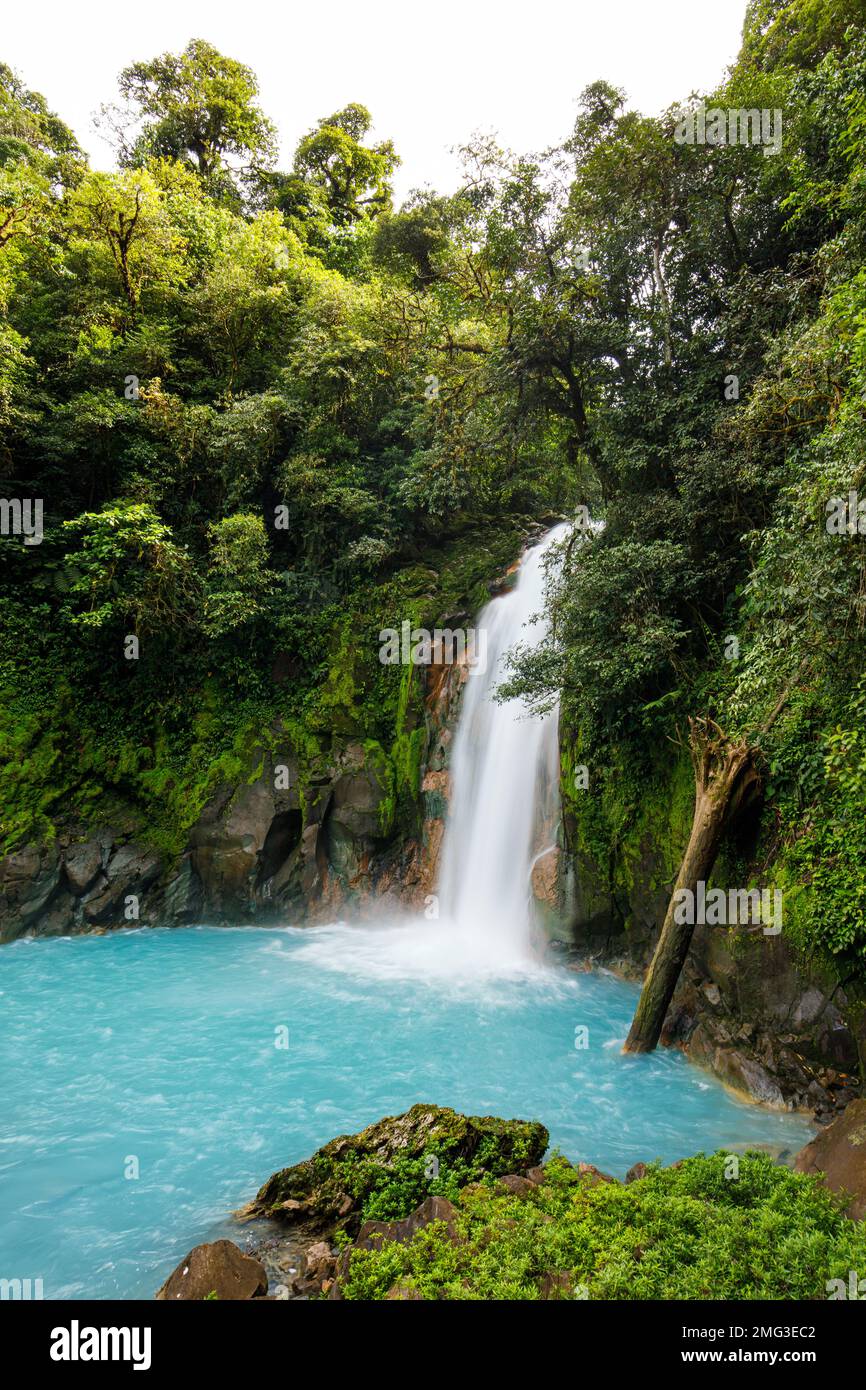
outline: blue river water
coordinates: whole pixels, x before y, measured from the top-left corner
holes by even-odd
[[[225,1232],[228,1214],[249,1199],[273,1170],[304,1158],[324,1142],[423,1100],[473,1113],[539,1119],[548,1126],[552,1146],[621,1177],[636,1160],[668,1162],[700,1150],[768,1145],[795,1150],[813,1133],[805,1119],[741,1103],[675,1051],[625,1058],[620,1051],[638,994],[635,987],[611,977],[543,966],[505,977],[430,971],[416,953],[417,929],[334,926],[318,928],[201,928],[123,931],[103,936],[20,941],[0,949],[0,1277],[42,1279],[45,1298],[149,1298],[190,1246]]]

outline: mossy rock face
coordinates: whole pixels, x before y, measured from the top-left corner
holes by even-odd
[[[419,1103],[401,1115],[384,1118],[355,1135],[343,1135],[331,1141],[307,1160],[272,1175],[243,1214],[309,1222],[320,1226],[339,1225],[351,1232],[370,1216],[399,1217],[409,1214],[427,1195],[452,1192],[471,1181],[493,1178],[540,1164],[550,1139],[542,1123],[463,1115],[449,1109]]]

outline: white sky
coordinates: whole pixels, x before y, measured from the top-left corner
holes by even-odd
[[[320,119],[353,100],[367,105],[374,117],[376,138],[393,138],[403,163],[396,180],[398,198],[427,183],[447,193],[456,186],[458,163],[450,151],[477,130],[497,132],[503,144],[520,151],[538,150],[569,135],[580,91],[599,77],[626,89],[630,104],[652,114],[695,91],[712,89],[736,55],[746,0],[720,0],[704,5],[688,0],[439,0],[319,0],[319,5],[288,0],[77,0],[35,0],[5,6],[0,30],[0,55],[72,128],[98,168],[112,165],[112,151],[93,130],[92,115],[102,102],[116,99],[116,74],[130,62],[183,48],[191,37],[202,38],[254,69],[260,81],[262,107],[279,128],[285,168],[300,137]]]

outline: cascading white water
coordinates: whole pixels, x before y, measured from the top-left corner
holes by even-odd
[[[477,631],[486,634],[486,665],[467,676],[451,762],[451,800],[442,853],[439,901],[442,922],[461,954],[500,967],[526,957],[530,951],[532,924],[529,877],[534,859],[551,844],[558,806],[558,711],[532,716],[522,698],[498,703],[493,696],[506,675],[505,654],[517,644],[538,645],[547,633],[547,619],[544,612],[545,556],[569,531],[567,523],[556,527],[523,557],[514,589],[490,602],[476,620]]]
[[[303,959],[332,969],[384,978],[466,981],[475,989],[480,979],[547,972],[532,953],[531,866],[554,842],[558,813],[558,717],[555,709],[543,717],[531,715],[522,699],[496,703],[493,694],[506,676],[505,653],[517,644],[539,644],[548,628],[544,610],[545,554],[570,531],[562,523],[524,556],[514,589],[490,602],[476,620],[475,631],[486,636],[486,663],[466,678],[451,763],[451,797],[443,844],[439,891],[423,918],[368,927],[339,924],[317,929],[299,951]],[[483,640],[470,648],[484,652]]]

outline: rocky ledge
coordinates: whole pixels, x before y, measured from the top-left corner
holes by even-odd
[[[698,927],[660,1036],[662,1045],[681,1049],[691,1061],[716,1075],[726,1085],[744,1097],[773,1108],[811,1112],[818,1124],[829,1124],[860,1093],[866,1052],[866,1015],[859,1001],[814,969],[803,967],[782,937],[768,938],[746,927],[722,928]],[[610,930],[591,934],[579,923],[571,941],[557,946],[573,970],[604,969],[635,982],[642,981],[658,932],[648,921],[642,934]]]
[[[339,1298],[338,1275],[347,1268],[343,1253],[349,1248],[368,1248],[382,1238],[406,1241],[430,1223],[448,1221],[453,1204],[435,1189],[443,1188],[456,1195],[463,1187],[489,1179],[518,1184],[527,1181],[513,1170],[538,1174],[550,1137],[541,1123],[460,1114],[448,1108],[418,1103],[402,1115],[384,1118],[356,1134],[338,1136],[306,1160],[272,1174],[249,1205],[234,1214],[239,1222],[250,1225],[252,1237],[245,1252],[226,1239],[199,1246],[188,1253],[157,1292],[158,1299],[198,1300],[203,1298],[244,1299],[264,1296],[270,1285],[271,1297],[300,1299],[326,1295]]]

